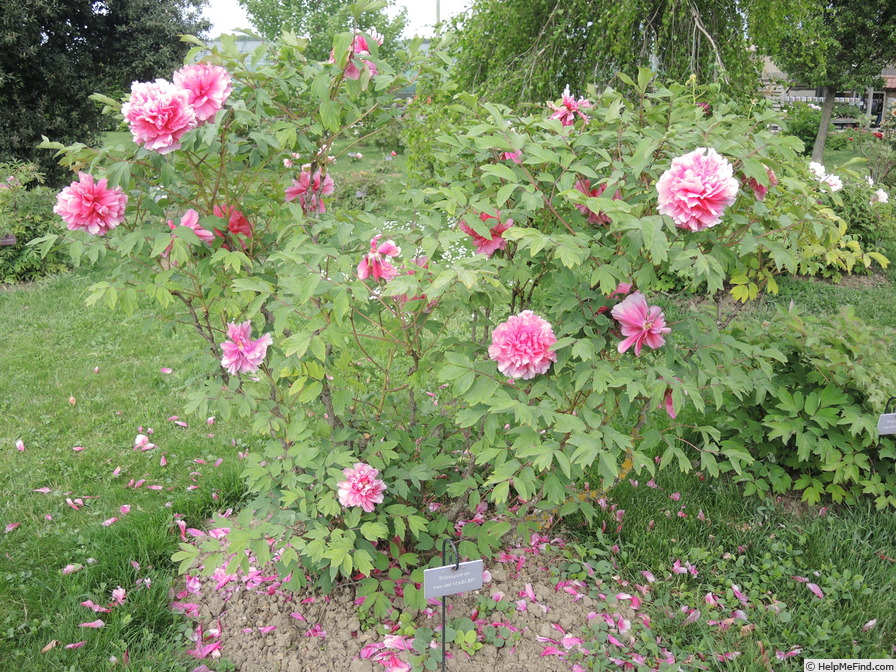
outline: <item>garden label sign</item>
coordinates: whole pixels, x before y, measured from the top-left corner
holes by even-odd
[[[424,595],[425,599],[439,598],[468,591],[481,589],[483,585],[483,578],[484,564],[482,559],[471,561],[463,562],[424,570]]]
[[[879,435],[889,435],[896,434],[896,412],[891,412],[891,402],[896,402],[896,398],[889,398],[885,407],[885,413],[879,416],[877,430]]]

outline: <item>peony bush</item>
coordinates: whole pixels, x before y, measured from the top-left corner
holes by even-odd
[[[373,134],[395,122],[405,109],[391,104],[398,89],[438,69],[439,47],[426,60],[412,43],[399,74],[376,58],[377,35],[348,32],[335,38],[330,62],[307,62],[298,39],[243,55],[226,38],[220,50],[193,49],[186,69],[169,84],[137,85],[124,103],[99,97],[141,145],[135,150],[54,145],[64,163],[93,177],[94,191],[63,207],[78,224],[67,235],[74,257],[94,261],[111,254],[125,262],[93,288],[88,301],[134,311],[138,293],[155,300],[164,314],[189,322],[207,351],[207,376],[191,385],[189,410],[205,415],[250,417],[259,440],[245,459],[244,478],[256,498],[228,527],[226,540],[206,538],[176,555],[186,568],[205,550],[205,571],[272,559],[292,586],[313,582],[324,590],[342,578],[359,579],[366,608],[380,614],[396,592],[410,609],[424,606],[420,581],[441,537],[453,535],[463,556],[491,555],[509,533],[523,537],[563,515],[595,516],[594,496],[579,496],[588,478],[604,492],[626,477],[673,462],[688,470],[693,462],[737,466],[750,456],[736,446],[720,444],[716,427],[691,427],[707,446],[696,452],[674,419],[685,405],[696,408],[749,388],[742,343],[720,331],[720,312],[709,303],[691,309],[662,294],[668,278],[710,297],[728,289],[741,301],[773,288],[775,275],[861,259],[843,240],[836,216],[822,203],[792,140],[766,131],[776,113],[763,107],[741,117],[719,97],[710,114],[693,100],[714,92],[652,82],[648,71],[614,89],[545,105],[524,116],[461,93],[452,104],[465,121],[433,140],[438,169],[429,187],[408,187],[403,210],[381,214],[344,209],[329,201],[341,189],[330,168],[353,151],[354,124]],[[754,348],[753,359],[764,363],[777,357],[774,348]],[[83,222],[101,218],[93,233]]]

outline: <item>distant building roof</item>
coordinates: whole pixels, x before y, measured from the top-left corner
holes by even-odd
[[[896,89],[896,75],[888,75],[883,77],[884,83],[884,89]]]

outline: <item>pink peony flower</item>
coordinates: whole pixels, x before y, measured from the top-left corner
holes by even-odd
[[[323,213],[327,211],[321,197],[331,195],[334,191],[334,181],[329,174],[322,176],[320,170],[316,170],[312,176],[310,170],[302,170],[298,179],[293,179],[293,185],[285,190],[286,202],[294,200],[298,197],[301,206],[305,215],[314,212]]]
[[[581,178],[575,183],[574,188],[589,197],[599,198],[605,190],[607,186],[606,184],[601,184],[592,189],[589,180],[585,178]],[[587,205],[577,203],[576,207],[582,214],[587,216],[588,222],[592,224],[608,224],[612,221],[609,216],[602,212],[592,212]],[[623,197],[618,189],[613,196],[613,200],[619,200]]]
[[[778,180],[774,172],[770,168],[766,167],[769,182],[769,186],[762,185],[754,178],[745,178],[743,182],[744,186],[752,189],[758,201],[763,201],[770,187],[778,186]]]
[[[577,113],[587,124],[589,117],[582,112],[582,109],[593,107],[591,102],[584,98],[576,99],[570,95],[568,84],[562,95],[561,103],[558,105],[553,102],[548,102],[547,106],[555,112],[549,118],[561,120],[561,126],[569,126],[575,124],[575,117]]]
[[[216,114],[222,107],[232,91],[231,77],[225,68],[207,63],[199,63],[186,66],[175,72],[173,76],[174,83],[188,93],[188,102],[193,108],[197,121],[202,122],[213,120]]]
[[[105,177],[96,183],[93,176],[80,172],[78,181],[72,183],[58,194],[54,212],[62,217],[69,230],[83,229],[94,235],[103,235],[120,224],[124,219],[126,206],[128,199],[120,187],[108,188]]]
[[[508,160],[512,161],[516,164],[522,164],[522,150],[517,150],[513,151],[502,152],[501,157],[504,160]]]
[[[623,353],[634,344],[636,356],[640,356],[641,350],[645,342],[651,349],[656,349],[663,345],[665,341],[663,334],[671,333],[671,329],[666,327],[663,312],[658,306],[648,307],[645,297],[639,292],[634,292],[612,309],[611,314],[622,326],[622,334],[627,337],[618,344],[618,352]]]
[[[388,282],[397,276],[399,272],[386,258],[399,255],[401,251],[392,240],[387,240],[380,244],[379,240],[382,234],[378,234],[371,240],[369,253],[364,256],[358,266],[357,272],[359,279],[364,280],[371,276],[376,280],[384,279]]]
[[[725,208],[733,203],[738,193],[738,182],[733,176],[733,166],[712,148],[701,147],[672,161],[671,167],[659,179],[656,186],[658,193],[659,212],[671,217],[677,227],[696,232],[719,224]]]
[[[556,360],[556,353],[550,349],[557,340],[549,323],[531,311],[527,310],[517,315],[509,317],[507,321],[495,327],[492,333],[492,342],[488,350],[490,358],[498,363],[499,371],[511,378],[527,380],[532,378],[537,374],[544,374]]]
[[[223,353],[222,364],[232,375],[239,373],[251,373],[257,371],[267,352],[267,348],[272,344],[272,338],[270,334],[265,334],[260,338],[256,340],[251,339],[251,332],[252,326],[250,321],[246,321],[240,324],[228,323],[228,340],[221,344]]]
[[[189,99],[189,93],[175,85],[162,79],[158,79],[154,82],[133,82],[130,100],[122,106],[122,112],[130,128],[135,142],[150,150],[165,154],[180,148],[183,135],[197,125],[196,115]]]
[[[485,213],[481,213],[480,218],[484,223],[491,219],[495,219],[497,223],[490,228],[491,238],[485,238],[479,234],[471,227],[464,222],[460,222],[459,228],[473,239],[473,243],[476,248],[476,253],[490,256],[497,250],[506,248],[507,242],[501,235],[504,231],[513,226],[513,219],[508,219],[502,222],[498,217]]]
[[[354,468],[346,468],[342,471],[347,480],[338,483],[338,500],[345,507],[361,506],[364,511],[371,512],[375,509],[373,505],[384,502],[385,483],[377,478],[379,471],[364,463],[355,463]]]
[[[193,209],[188,209],[182,217],[180,221],[180,226],[188,228],[194,231],[199,239],[206,243],[212,243],[215,237],[213,233],[202,228],[198,223],[199,217],[198,213]],[[168,220],[169,229],[170,227],[173,231],[176,227],[171,220]]]
[[[228,220],[228,231],[232,234],[241,234],[249,238],[252,238],[252,225],[241,211],[232,206],[219,206],[215,205],[213,209],[213,214],[218,217]]]

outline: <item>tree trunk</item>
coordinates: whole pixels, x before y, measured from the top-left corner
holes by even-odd
[[[824,87],[825,97],[822,109],[822,115],[819,130],[814,145],[812,153],[812,160],[819,163],[823,163],[823,155],[827,136],[835,100],[836,90],[832,87]]]
[[[873,87],[867,87],[867,93],[866,100],[865,119],[863,125],[866,131],[869,129],[872,122],[871,115],[872,115],[873,99],[874,90]]]

